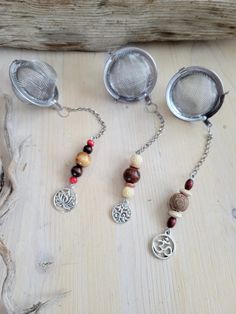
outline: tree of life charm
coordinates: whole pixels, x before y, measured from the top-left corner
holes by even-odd
[[[71,211],[76,205],[77,203],[77,198],[75,193],[72,188],[66,188],[59,190],[54,196],[53,201],[55,208],[59,211],[63,212],[67,212]]]
[[[131,209],[130,209],[128,201],[125,199],[119,203],[112,208],[112,217],[115,222],[119,224],[122,224],[126,222],[130,219],[131,215]]]
[[[165,260],[171,257],[175,252],[175,243],[173,239],[171,238],[169,229],[168,229],[162,234],[158,235],[153,238],[152,243],[152,251],[155,257],[159,258],[160,259]]]

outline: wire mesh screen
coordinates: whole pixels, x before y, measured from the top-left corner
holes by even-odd
[[[56,86],[56,81],[57,77],[56,73],[53,68],[49,65],[45,63],[37,61],[24,61],[20,67],[19,65],[15,78],[16,82],[15,83],[21,90],[37,100],[44,101],[51,99],[54,93]]]
[[[202,115],[210,111],[215,105],[218,98],[218,94],[217,87],[215,81],[211,77],[206,74],[202,72],[192,72],[183,77],[181,77],[177,80],[172,89],[172,98],[173,102],[178,110],[185,115],[195,116],[198,115]]]

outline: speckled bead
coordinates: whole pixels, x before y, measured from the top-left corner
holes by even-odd
[[[135,154],[131,156],[130,163],[131,166],[136,168],[140,168],[143,161],[142,156],[138,154]]]
[[[126,169],[123,175],[124,180],[128,183],[133,183],[133,184],[139,181],[140,177],[140,173],[138,169],[131,167],[127,169]]]
[[[132,187],[126,186],[123,188],[122,195],[124,198],[130,198],[134,196],[134,189]]]
[[[84,167],[85,167],[89,166],[91,162],[91,158],[90,155],[85,152],[80,152],[76,157],[76,163],[81,166]]]
[[[181,212],[185,211],[188,207],[189,206],[189,202],[188,197],[181,193],[175,193],[170,199],[169,204],[171,209],[177,211],[181,211]]]

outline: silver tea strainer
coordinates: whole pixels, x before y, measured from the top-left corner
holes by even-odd
[[[172,113],[178,118],[189,122],[196,121],[203,121],[207,128],[207,133],[204,148],[202,154],[192,170],[184,185],[178,192],[173,194],[169,200],[169,204],[168,219],[166,223],[166,227],[164,231],[157,235],[152,240],[152,251],[155,257],[162,260],[168,260],[176,251],[176,244],[172,236],[171,231],[175,226],[178,219],[182,217],[183,214],[189,205],[189,200],[191,196],[191,190],[194,184],[194,180],[198,172],[208,156],[213,137],[211,129],[212,125],[209,119],[211,117],[220,109],[223,103],[225,95],[222,83],[217,74],[205,68],[196,66],[189,67],[180,69],[170,80],[167,87],[166,96],[167,104]]]
[[[90,113],[96,120],[99,126],[99,129],[97,133],[89,138],[93,142],[102,136],[106,129],[106,125],[98,112],[89,107],[82,107],[72,108],[63,106],[58,103],[59,92],[56,85],[57,75],[54,69],[49,64],[36,60],[31,61],[23,60],[16,60],[11,63],[9,70],[9,74],[13,89],[17,97],[24,102],[41,107],[50,107],[56,110],[61,117],[67,117],[72,112],[80,112],[82,111]],[[73,182],[70,181],[71,184],[60,190],[54,195],[53,202],[56,209],[62,212],[69,212],[76,206],[77,202],[76,194],[73,189]]]
[[[164,120],[161,114],[159,113],[157,105],[151,101],[150,94],[155,86],[157,79],[157,70],[156,65],[152,57],[144,50],[134,47],[126,47],[118,50],[111,54],[105,66],[104,73],[104,80],[105,86],[110,95],[117,101],[130,103],[144,99],[146,104],[146,110],[149,112],[154,114],[159,120],[159,126],[152,137],[135,152],[135,157],[133,157],[138,159],[142,156],[136,156],[141,154],[153,144],[159,137],[161,135],[164,128]],[[112,208],[112,217],[115,222],[121,224],[127,222],[131,216],[131,211],[127,197],[126,198],[122,192],[123,199]]]
[[[105,66],[104,75],[104,80],[107,91],[111,94],[111,96],[117,100],[127,102],[132,102],[137,101],[142,99],[146,96],[150,94],[155,86],[157,79],[157,70],[156,65],[152,57],[145,51],[141,49],[134,47],[126,47],[118,50],[112,53]]]
[[[56,85],[57,75],[55,71],[49,64],[36,60],[29,61],[23,60],[16,60],[11,63],[9,71],[10,79],[15,93],[23,102],[27,102],[41,107],[48,107],[52,106],[56,104],[58,99],[58,91]]]
[[[189,122],[198,121],[203,121],[208,129],[207,137],[203,154],[196,165],[193,169],[190,175],[191,180],[195,177],[199,169],[204,162],[209,153],[211,141],[213,137],[211,131],[212,124],[209,120],[221,107],[223,103],[225,95],[222,82],[216,73],[208,69],[197,66],[192,66],[190,67],[182,68],[171,78],[168,84],[166,92],[166,98],[167,104],[171,112],[178,118]]]
[[[169,108],[174,115],[179,118],[186,121],[191,121],[206,120],[216,113],[220,108],[223,103],[224,97],[223,86],[221,81],[217,74],[205,68],[196,66],[190,66],[192,67],[183,68],[173,76],[169,82],[166,93],[166,98]]]

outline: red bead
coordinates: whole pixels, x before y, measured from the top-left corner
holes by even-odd
[[[187,190],[191,190],[193,186],[194,182],[192,179],[188,179],[185,183],[185,189]]]
[[[177,222],[176,218],[172,217],[170,217],[167,222],[167,227],[169,228],[173,228],[176,224],[176,220]]]
[[[77,179],[77,178],[72,176],[72,178],[71,176],[69,180],[71,184],[76,184],[78,180]]]
[[[89,139],[87,142],[87,146],[88,145],[91,147],[95,146],[93,145],[95,144],[93,140]]]

